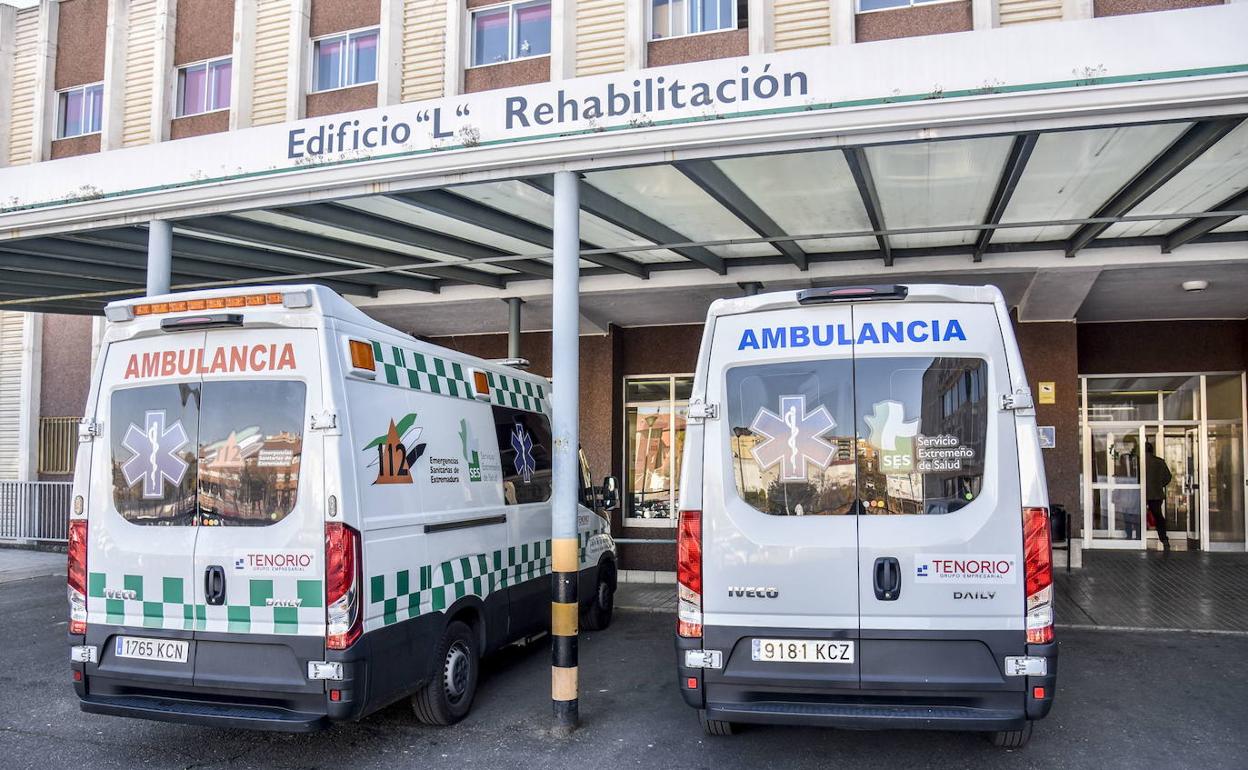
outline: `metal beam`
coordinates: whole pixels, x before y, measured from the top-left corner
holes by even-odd
[[[179,229],[220,235],[272,246],[320,254],[353,262],[360,267],[389,267],[410,264],[422,258],[285,228],[274,225],[236,217],[218,215],[178,221]],[[500,276],[454,267],[441,267],[404,271],[401,275],[413,272],[495,288],[504,288],[505,282]]]
[[[481,227],[549,249],[553,249],[553,234],[548,228],[523,218],[445,190],[424,190],[412,192],[394,193],[387,197],[463,222]],[[645,265],[623,256],[611,254],[583,254],[581,258],[596,264],[644,279],[648,277],[648,271]],[[582,249],[599,249],[599,246],[582,241]]]
[[[677,163],[676,168],[735,217],[760,236],[784,238],[790,235],[782,228],[748,195],[727,176],[713,160],[697,160]],[[801,271],[809,268],[806,253],[795,241],[788,240],[771,243],[773,247],[785,254]]]
[[[337,262],[184,235],[175,233],[173,240],[173,253],[175,257],[185,257],[207,262],[268,267],[279,273],[302,274],[354,267]],[[392,273],[379,273],[354,277],[315,280],[341,293],[374,296],[378,287],[437,292],[436,282],[429,279]],[[66,236],[71,240],[89,242],[128,248],[143,248],[146,242],[142,230],[135,228],[121,228],[77,233]]]
[[[844,154],[858,190],[872,229],[877,231],[886,229],[881,205],[865,152],[862,148],[845,148]],[[876,239],[886,267],[892,267],[894,263],[894,256],[887,236],[879,234]]]
[[[81,292],[114,291],[120,288],[115,282],[97,280],[89,278],[65,275],[54,275],[30,272],[17,269],[3,269],[7,254],[0,254],[0,286],[41,289],[45,295],[61,294],[71,292]],[[142,294],[143,288],[140,282],[133,285],[136,294]]]
[[[40,254],[60,259],[78,261],[94,270],[103,265],[126,267],[146,274],[147,268],[146,254],[131,250],[70,240],[47,238],[11,241],[0,244],[0,250],[21,254]],[[285,282],[289,280],[281,275],[252,267],[202,261],[181,258],[173,262],[173,278],[179,283],[259,278],[272,276],[275,282]],[[81,266],[78,273],[69,272],[68,275],[83,275]]]
[[[1220,217],[1208,217],[1190,220],[1171,231],[1165,238],[1161,247],[1163,253],[1169,253],[1180,246],[1185,244],[1235,220],[1237,216],[1224,216]],[[1242,210],[1248,207],[1248,187],[1213,207],[1210,211]]]
[[[60,252],[37,246],[25,247],[26,241],[11,241],[0,245],[0,268],[50,276],[67,276],[75,278],[84,278],[121,283],[142,293],[145,282],[145,271],[140,267],[102,261],[87,261],[63,258]]]
[[[320,203],[274,210],[279,213],[364,235],[368,235],[412,247],[463,258],[467,260],[486,259],[509,256],[509,252],[394,220],[368,212],[332,203]],[[524,259],[501,263],[497,266],[545,278],[553,276],[552,266],[535,260]]]
[[[1125,214],[1156,191],[1238,126],[1244,119],[1236,117],[1196,122],[1163,152],[1096,211],[1095,217],[1116,217]],[[1071,257],[1106,230],[1110,225],[1106,223],[1091,223],[1079,227],[1066,244],[1066,256]]]
[[[985,225],[995,225],[1000,222],[1031,156],[1038,139],[1039,133],[1028,133],[1015,136],[992,199],[983,220]],[[995,229],[990,228],[979,231],[972,254],[974,262],[982,262],[982,256],[992,239]]]
[[[689,241],[690,239],[669,227],[582,181],[579,186],[580,209],[656,244]],[[722,275],[727,273],[725,260],[703,246],[682,246],[669,249],[691,261]],[[553,197],[554,190],[549,177],[522,180]]]

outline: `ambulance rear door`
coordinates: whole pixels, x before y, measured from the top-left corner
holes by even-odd
[[[196,449],[198,442],[200,383],[191,361],[205,339],[202,331],[180,334],[175,345],[163,334],[117,341],[106,345],[94,421],[103,431],[92,454],[87,564],[87,643],[100,647],[99,675],[135,683],[191,684],[193,673],[194,570],[192,565],[196,535]]]
[[[1023,689],[1023,677],[1003,677],[1003,657],[1024,653],[1023,540],[1018,456],[1013,413],[1002,407],[1002,398],[1011,391],[1001,324],[991,302],[929,302],[910,300],[862,303],[853,305],[859,513],[858,521],[862,688],[873,689],[984,693],[973,705],[988,707],[1012,701],[994,701],[990,693]]]
[[[200,523],[193,566],[197,641],[195,684],[272,692],[320,691],[321,683],[306,680],[306,661],[323,659],[325,626],[323,432],[311,428],[312,416],[323,413],[319,336],[315,329],[271,327],[267,328],[209,330],[204,341],[198,449]]]

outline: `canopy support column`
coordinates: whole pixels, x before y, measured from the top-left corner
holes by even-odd
[[[172,258],[172,225],[171,221],[153,219],[148,224],[148,250],[146,270],[146,296],[169,294],[171,286]]]
[[[575,730],[579,722],[577,640],[579,618],[577,588],[579,558],[577,518],[579,461],[579,181],[573,172],[562,171],[554,173],[552,370],[553,434],[552,556],[554,578],[552,585],[552,699],[556,734],[567,736]]]
[[[512,297],[507,299],[509,315],[508,348],[507,358],[516,359],[521,358],[521,307],[524,301],[518,297]]]

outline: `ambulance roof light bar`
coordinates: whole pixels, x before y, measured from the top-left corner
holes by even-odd
[[[798,291],[797,296],[797,301],[800,305],[845,302],[880,300],[896,300],[905,299],[908,293],[908,287],[903,285],[868,285],[862,286],[814,288]]]
[[[288,292],[272,292],[219,296],[148,303],[110,305],[105,308],[105,316],[109,321],[118,322],[130,321],[137,317],[175,313],[282,305],[285,309],[298,309],[310,307],[313,303],[309,290]]]

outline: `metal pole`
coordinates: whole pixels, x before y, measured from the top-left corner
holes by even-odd
[[[152,219],[148,225],[148,250],[146,284],[146,296],[162,295],[170,293],[172,265],[172,225],[170,221]]]
[[[509,315],[508,352],[507,357],[511,359],[517,359],[521,357],[521,307],[524,301],[518,297],[512,297],[507,299]]]
[[[554,174],[552,383],[553,415],[553,445],[552,557],[553,561],[552,602],[552,699],[556,734],[566,736],[574,731],[579,722],[577,645],[578,625],[577,581],[579,565],[577,518],[578,490],[579,380],[579,184],[575,173],[562,171]]]

